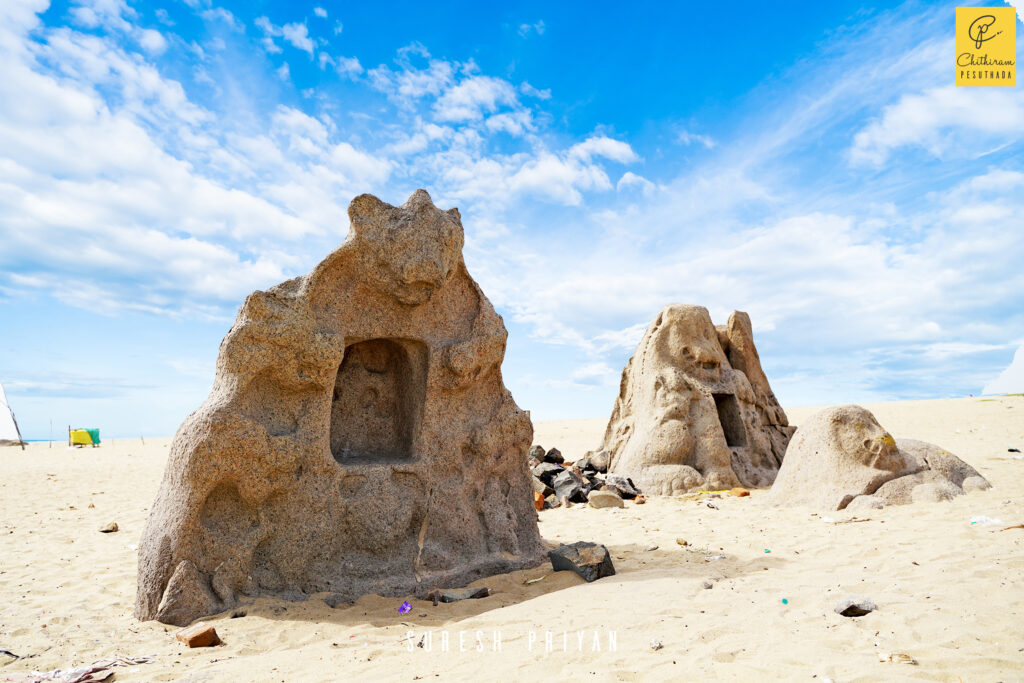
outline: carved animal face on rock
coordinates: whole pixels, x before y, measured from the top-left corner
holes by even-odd
[[[445,211],[436,208],[425,191],[417,190],[402,207],[392,207],[370,195],[362,195],[353,200],[349,208],[353,234],[351,239],[363,263],[365,279],[376,288],[404,304],[416,306],[427,302],[452,276],[459,264],[464,240],[460,217],[457,208]]]
[[[719,341],[717,332],[704,308],[688,306],[671,306],[666,308],[662,315],[662,328],[657,332],[658,336],[656,348],[661,362],[667,366],[679,368],[701,381],[712,383],[720,382],[722,365],[726,360]]]
[[[853,419],[833,419],[832,426],[834,441],[847,459],[873,469],[894,472],[904,469],[906,463],[897,446],[894,439],[877,421],[871,413],[857,406]]]

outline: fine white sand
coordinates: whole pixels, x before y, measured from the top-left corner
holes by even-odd
[[[588,585],[571,572],[553,573],[549,565],[475,582],[493,589],[492,597],[436,606],[413,598],[411,613],[398,614],[401,599],[372,596],[333,609],[317,598],[301,603],[261,599],[211,619],[226,645],[190,651],[174,639],[176,628],[133,619],[136,545],[163,470],[169,439],[106,442],[101,448],[70,450],[62,444],[0,449],[0,647],[25,657],[17,661],[0,654],[0,680],[26,680],[29,672],[84,666],[109,657],[155,655],[151,663],[116,669],[116,680],[273,681],[370,679],[423,680],[681,680],[710,679],[1024,681],[1024,529],[1001,529],[1024,522],[1024,462],[1006,447],[1024,448],[1024,397],[888,403],[867,406],[893,435],[935,442],[961,456],[991,481],[995,489],[956,498],[953,502],[892,507],[853,520],[851,514],[763,507],[758,490],[750,497],[713,500],[655,499],[617,511],[577,507],[540,512],[541,535],[551,543],[592,540],[609,546],[618,574]],[[599,446],[606,419],[537,423],[535,441],[573,458]],[[879,610],[858,620],[833,613],[838,600],[852,592],[872,598]],[[905,653],[919,662],[916,666],[878,661],[891,653]],[[993,526],[970,525],[971,518],[982,515],[1002,520]],[[788,410],[796,425],[814,409]],[[121,531],[102,535],[99,527],[116,520]]]

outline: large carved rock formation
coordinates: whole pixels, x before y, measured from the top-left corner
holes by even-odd
[[[221,345],[214,388],[205,403],[182,424],[173,441],[165,475],[140,544],[136,616],[180,625],[231,606],[240,595],[274,594],[292,599],[327,590],[347,600],[369,592],[395,596],[464,584],[482,576],[535,565],[543,560],[526,454],[532,438],[532,424],[504,386],[500,370],[507,334],[502,321],[467,271],[462,257],[463,233],[458,210],[439,211],[421,189],[399,208],[365,194],[349,206],[351,228],[345,243],[307,275],[249,295]]]
[[[715,327],[705,307],[673,304],[665,307],[650,326],[622,374],[619,394],[605,433],[603,448],[612,456],[610,472],[632,478],[644,493],[672,495],[694,489],[727,489],[735,486],[764,487],[771,485],[785,452],[792,430],[764,375],[754,343],[748,314],[732,312],[727,325]]]
[[[977,471],[951,453],[935,445],[908,439],[894,439],[877,421],[873,414],[860,406],[848,405],[829,408],[816,413],[798,428],[787,450],[786,457],[768,497],[769,502],[776,505],[804,505],[827,510],[878,508],[890,504],[945,500],[969,490],[987,489],[991,486]]]

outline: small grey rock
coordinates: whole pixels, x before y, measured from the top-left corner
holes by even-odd
[[[427,599],[448,603],[469,599],[476,599],[488,597],[491,593],[488,587],[480,587],[478,588],[470,588],[443,590],[435,590],[428,593]]]
[[[663,648],[663,644],[659,641],[655,640],[652,640],[650,644],[650,648],[655,651],[659,650]]]
[[[543,461],[546,451],[541,445],[535,445],[530,448],[528,453],[529,457],[533,458],[539,461]]]
[[[561,473],[564,472],[564,468],[560,465],[544,462],[532,469],[532,474],[544,483],[550,486],[554,478]]]
[[[714,584],[710,581],[704,581],[702,585],[704,589],[712,589]]]
[[[564,470],[551,480],[550,484],[558,497],[571,500],[575,502],[585,502],[585,498],[583,495],[583,485],[579,478],[573,473],[567,470]]]
[[[634,498],[641,493],[634,485],[631,479],[618,475],[608,475],[607,480],[607,484],[617,489],[623,499],[628,499]]]

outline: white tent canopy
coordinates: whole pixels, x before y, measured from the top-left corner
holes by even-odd
[[[7,400],[2,384],[0,384],[0,445],[8,445],[6,444],[21,445],[24,449],[24,443],[22,439],[13,413]]]

